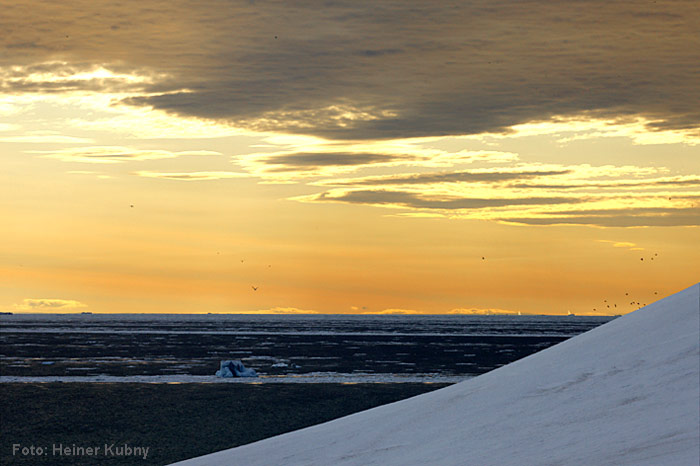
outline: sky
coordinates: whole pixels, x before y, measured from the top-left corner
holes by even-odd
[[[470,314],[474,313],[623,314],[696,283],[700,264],[700,84],[700,4],[695,1],[475,1],[418,2],[177,0],[44,2],[16,0],[0,3],[0,216],[0,309],[7,312],[314,313]]]

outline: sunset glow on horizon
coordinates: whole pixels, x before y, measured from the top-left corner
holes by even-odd
[[[364,314],[625,314],[700,281],[700,37],[697,33],[700,5],[693,1],[623,2],[459,2],[444,6],[423,2],[355,2],[151,1],[46,3],[22,0],[3,7],[0,67],[0,256],[0,312]]]

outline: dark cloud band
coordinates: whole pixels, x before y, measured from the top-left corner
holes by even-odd
[[[700,178],[689,178],[668,179],[656,180],[648,180],[636,182],[628,181],[597,183],[593,182],[587,183],[553,184],[525,183],[521,183],[513,184],[511,187],[529,189],[552,189],[556,190],[577,189],[595,189],[600,188],[611,189],[648,188],[671,187],[687,187],[700,186]]]
[[[323,193],[316,196],[314,201],[329,201],[356,204],[379,205],[393,205],[416,209],[437,209],[452,210],[531,205],[542,205],[573,204],[582,202],[582,199],[563,197],[534,197],[512,198],[463,198],[427,196],[416,193],[401,191],[371,190],[356,190],[338,194]]]
[[[618,209],[607,211],[581,211],[577,215],[567,211],[565,215],[555,215],[546,217],[528,218],[506,218],[501,220],[511,223],[530,225],[584,225],[604,227],[666,227],[689,226],[700,226],[700,207],[690,208],[643,209],[629,209],[622,211]]]
[[[485,182],[490,183],[549,176],[563,175],[571,173],[571,170],[549,170],[551,171],[491,172],[459,171],[388,176],[380,177],[370,177],[335,181],[331,180],[322,184],[337,186],[370,186],[393,185],[435,184],[440,183],[468,183]]]
[[[47,3],[36,0],[20,0],[3,7],[0,65],[33,64],[54,59],[157,72],[162,77],[145,88],[149,94],[127,100],[134,105],[147,105],[178,114],[229,121],[251,129],[296,132],[343,139],[375,139],[506,131],[511,125],[561,115],[586,115],[605,118],[642,116],[648,120],[650,130],[677,129],[697,133],[700,126],[700,37],[697,32],[700,11],[695,0],[636,3],[589,0],[549,2],[508,0],[449,2],[373,2],[371,7],[360,1],[261,2],[210,0],[199,2],[176,0],[97,2],[86,0]],[[54,84],[46,82],[42,90],[60,92],[80,86],[100,86],[100,82]],[[11,91],[29,92],[38,84],[16,80],[4,86]]]
[[[332,167],[345,167],[384,163],[403,160],[409,158],[405,156],[377,153],[293,153],[281,155],[269,156],[260,156],[255,159],[256,163],[268,166],[270,171],[278,172],[308,170],[317,168]]]

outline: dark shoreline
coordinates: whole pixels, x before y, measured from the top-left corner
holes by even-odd
[[[404,383],[372,384],[185,384],[91,383],[1,383],[0,388],[0,464],[111,465],[161,465],[252,442],[444,387],[450,384]],[[147,458],[143,459],[141,450],[118,450],[125,445],[133,449],[149,447]],[[43,448],[43,455],[36,454],[38,446]],[[20,446],[13,456],[13,444]]]

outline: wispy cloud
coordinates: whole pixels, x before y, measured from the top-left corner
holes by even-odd
[[[631,242],[627,242],[607,240],[598,240],[598,242],[609,244],[616,248],[623,248],[631,250],[644,250],[644,248],[640,247],[636,244]]]
[[[69,144],[94,143],[94,139],[66,135],[53,131],[27,131],[20,134],[10,135],[0,135],[0,142],[14,143],[45,144]]]
[[[389,308],[391,309],[386,309],[378,311],[365,311],[361,314],[374,315],[415,315],[426,314],[416,310],[393,308]]]
[[[97,64],[85,63],[71,63],[64,61],[46,61],[24,65],[16,65],[4,67],[0,67],[0,92],[5,92],[13,94],[22,93],[64,93],[78,91],[125,92],[143,91],[146,84],[150,84],[164,76],[148,75],[146,70],[123,72],[119,72]]]
[[[448,314],[467,315],[513,315],[524,314],[518,311],[492,308],[481,309],[479,308],[456,308],[449,311],[448,310]]]
[[[273,308],[261,310],[239,311],[234,313],[241,314],[269,314],[284,315],[307,314],[319,314],[319,312],[314,310],[305,310],[292,307],[273,307]]]
[[[137,171],[135,174],[142,177],[164,179],[182,181],[203,181],[227,179],[240,178],[245,178],[250,177],[250,175],[243,173],[224,171],[211,171],[189,172],[169,172]]]
[[[572,170],[564,169],[546,171],[488,170],[458,171],[392,175],[357,178],[323,180],[316,184],[323,186],[368,186],[430,184],[447,183],[495,183],[499,182],[567,174]]]
[[[693,186],[700,182],[700,178],[693,176],[659,177],[649,178],[664,172],[665,168],[630,166],[592,166],[587,164],[571,165],[520,163],[512,166],[485,169],[457,170],[348,178],[336,178],[320,180],[312,183],[319,186],[396,186],[414,189],[417,184],[426,187],[439,185],[444,186],[456,193],[462,187],[478,184],[512,192],[522,192],[527,189],[556,191],[591,188],[592,192],[597,192],[597,188],[605,188],[674,187]]]
[[[323,192],[290,198],[302,202],[335,202],[383,207],[402,211],[392,215],[416,217],[441,217],[488,220],[533,225],[573,224],[595,226],[625,227],[642,226],[686,226],[699,224],[696,212],[700,195],[696,188],[700,179],[695,176],[657,176],[668,171],[659,167],[520,164],[514,167],[443,172],[431,172],[321,180],[312,184],[323,186],[340,186]]]
[[[67,162],[96,163],[119,163],[124,162],[174,158],[182,156],[199,156],[222,155],[218,152],[210,151],[185,151],[175,152],[164,150],[141,149],[113,146],[92,146],[90,147],[76,147],[63,149],[49,150],[37,150],[25,151],[28,153],[39,154],[47,158],[52,158]]]
[[[28,298],[23,300],[20,304],[13,305],[13,309],[22,312],[69,312],[85,308],[88,306],[81,302],[74,300],[69,300],[53,298]]]
[[[600,113],[584,111],[571,115],[557,115],[537,121],[516,124],[509,127],[508,131],[502,132],[487,132],[477,135],[465,136],[465,139],[474,139],[486,141],[501,140],[507,138],[513,138],[549,135],[560,144],[564,145],[577,141],[605,138],[626,138],[639,145],[678,144],[696,145],[700,143],[700,136],[695,128],[691,127],[667,128],[658,127],[655,120],[641,116],[631,117],[627,115],[607,117]]]
[[[624,180],[602,182],[598,181],[578,182],[574,181],[556,184],[550,183],[520,183],[511,185],[516,188],[558,190],[607,189],[653,188],[651,189],[682,187],[691,187],[700,186],[700,177],[692,176],[677,176],[636,181]]]
[[[349,142],[331,143],[316,140],[308,141],[302,140],[289,149],[268,153],[254,153],[235,156],[234,161],[248,172],[272,181],[289,181],[312,177],[328,177],[356,171],[365,168],[398,167],[421,167],[425,168],[450,167],[475,163],[504,163],[516,161],[518,157],[515,153],[492,150],[483,150],[471,151],[467,150],[449,151],[424,147],[420,142],[388,141],[369,144],[360,144]]]
[[[514,217],[502,218],[504,222],[532,225],[586,225],[604,227],[643,227],[652,226],[663,227],[686,226],[700,226],[700,206],[697,202],[689,207],[633,207],[621,209],[597,209],[542,213],[536,217]]]
[[[299,197],[295,199],[310,202],[341,202],[355,204],[362,204],[378,206],[392,206],[419,209],[430,209],[453,210],[528,205],[572,204],[582,202],[582,200],[574,197],[546,197],[494,198],[441,197],[413,192],[394,190],[334,190],[316,195]]]
[[[452,315],[517,315],[522,314],[521,312],[509,310],[489,308],[485,309],[471,308],[456,308],[445,312],[445,314]],[[391,308],[378,311],[366,311],[361,313],[365,315],[427,315],[428,313],[410,309]]]
[[[377,153],[323,152],[298,153],[262,154],[248,156],[247,165],[258,166],[265,174],[294,174],[298,176],[317,176],[325,173],[369,165],[380,165],[411,160],[407,155],[398,155]]]

